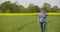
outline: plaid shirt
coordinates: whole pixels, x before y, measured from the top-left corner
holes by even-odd
[[[46,22],[45,17],[46,19],[46,12],[40,12],[38,18],[39,16],[39,21],[42,22]]]

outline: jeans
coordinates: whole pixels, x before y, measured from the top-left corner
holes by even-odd
[[[41,32],[45,32],[46,22],[40,22],[41,26]]]

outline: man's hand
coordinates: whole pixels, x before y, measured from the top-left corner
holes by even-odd
[[[48,15],[45,15],[47,16],[43,18],[47,18]]]

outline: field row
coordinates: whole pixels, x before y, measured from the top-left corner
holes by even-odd
[[[36,16],[40,13],[0,13],[0,16]],[[50,16],[60,16],[60,13],[47,13],[49,17]]]

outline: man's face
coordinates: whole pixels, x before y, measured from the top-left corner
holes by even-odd
[[[42,12],[45,10],[41,9],[41,13]]]

